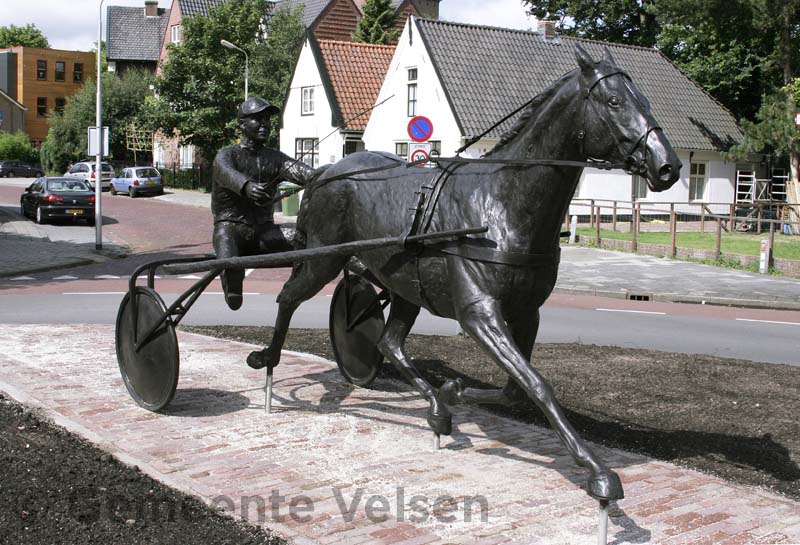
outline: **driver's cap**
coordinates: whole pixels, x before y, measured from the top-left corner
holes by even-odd
[[[238,107],[237,118],[239,119],[256,115],[265,112],[271,115],[277,114],[281,111],[278,107],[259,97],[250,97]]]

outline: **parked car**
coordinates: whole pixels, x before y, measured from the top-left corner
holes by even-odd
[[[39,177],[43,176],[43,172],[40,167],[32,165],[21,161],[11,160],[4,161],[0,161],[0,177],[28,177],[30,176]]]
[[[30,186],[26,188],[20,199],[20,211],[23,216],[32,217],[36,223],[42,224],[51,219],[85,219],[89,225],[95,225],[95,195],[84,181],[68,177],[42,177],[34,181]]]
[[[123,169],[119,177],[113,178],[110,183],[110,191],[113,196],[119,193],[126,193],[133,198],[145,194],[164,194],[163,185],[161,175],[157,169],[147,166],[137,166]]]
[[[83,161],[74,164],[64,176],[75,178],[82,180],[92,189],[94,189],[96,176],[95,170],[96,168],[96,162],[88,161]],[[104,162],[101,165],[101,186],[102,190],[110,189],[110,183],[115,174],[111,164]]]

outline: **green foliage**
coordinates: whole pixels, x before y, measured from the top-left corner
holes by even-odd
[[[49,41],[37,27],[33,24],[29,24],[25,26],[17,26],[13,25],[0,27],[0,48],[4,48],[14,46],[21,46],[42,48],[46,48],[50,47]]]
[[[68,99],[64,112],[50,112],[48,136],[41,149],[42,165],[48,173],[63,173],[68,164],[85,158],[87,150],[87,128],[96,124],[96,83],[92,81],[85,84],[80,91]],[[126,160],[132,155],[126,148],[126,130],[130,123],[137,123],[147,98],[151,93],[149,88],[153,81],[153,77],[148,71],[133,69],[121,76],[108,72],[102,74],[103,125],[109,127],[110,136],[109,140],[110,156],[116,160]]]
[[[7,132],[0,132],[0,160],[19,160],[35,164],[39,164],[39,154],[33,146],[28,137],[24,132],[9,133]]]
[[[399,33],[394,27],[397,21],[397,16],[390,0],[366,0],[363,6],[363,16],[359,21],[355,32],[352,39],[357,42],[379,44],[391,44],[397,41]]]
[[[655,43],[658,30],[658,23],[655,16],[655,0],[523,0],[523,4],[527,4],[531,14],[541,20],[557,20],[557,28],[562,34],[575,37],[648,47],[652,47]]]
[[[165,134],[177,133],[184,143],[193,144],[208,162],[212,159],[218,149],[234,141],[236,134],[235,113],[244,96],[244,57],[241,53],[224,48],[219,42],[224,38],[248,52],[250,69],[249,92],[250,96],[261,96],[280,105],[284,97],[293,66],[302,45],[303,29],[300,10],[291,11],[288,7],[279,8],[271,17],[268,37],[263,36],[264,21],[268,6],[266,0],[231,0],[210,11],[208,17],[196,16],[184,21],[182,44],[169,46],[169,58],[156,85],[159,99],[148,104],[146,118]],[[273,143],[277,133],[273,126]]]
[[[764,97],[761,106],[755,115],[755,122],[744,119],[740,122],[746,136],[741,144],[732,148],[726,156],[733,159],[748,157],[748,153],[759,153],[765,150],[770,150],[782,155],[790,153],[792,149],[800,139],[798,132],[793,123],[794,109],[787,93],[786,90],[781,90]]]

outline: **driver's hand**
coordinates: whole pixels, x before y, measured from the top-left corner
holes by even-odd
[[[262,206],[269,204],[271,198],[263,184],[252,182],[247,182],[244,187],[245,195],[257,205]]]

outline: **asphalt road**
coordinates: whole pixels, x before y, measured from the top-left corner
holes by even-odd
[[[538,343],[577,343],[647,349],[709,355],[800,366],[800,313],[763,314],[765,312],[670,304],[658,304],[633,307],[630,303],[619,300],[589,297],[569,298],[556,296],[543,308]],[[102,292],[69,291],[60,293],[0,295],[0,323],[34,324],[67,323],[113,324],[124,291]],[[190,310],[182,323],[196,325],[273,325],[277,309],[274,294],[250,293],[245,296],[245,305],[238,312],[232,312],[225,306],[221,292],[211,287]],[[297,312],[292,325],[301,328],[327,328],[330,296],[318,296],[303,304]],[[460,331],[456,322],[434,317],[423,311],[414,328],[414,333],[451,335]],[[176,295],[164,294],[167,304],[173,301]]]

